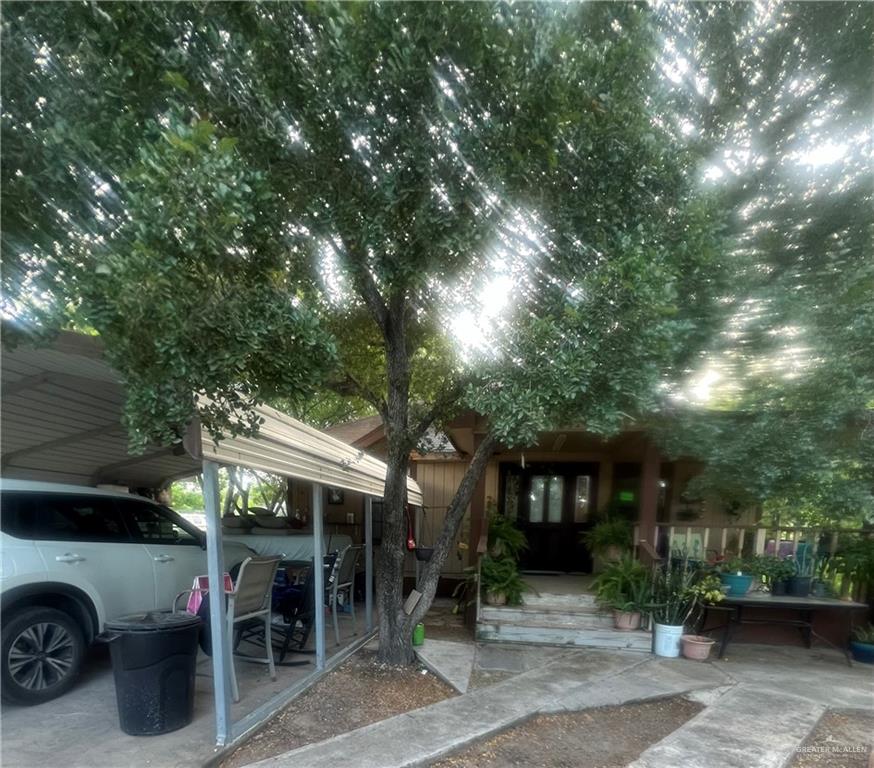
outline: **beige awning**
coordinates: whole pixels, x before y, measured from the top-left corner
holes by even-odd
[[[51,347],[24,347],[2,351],[2,439],[0,455],[3,477],[85,485],[116,484],[131,487],[158,487],[172,480],[198,473],[203,458],[382,497],[387,465],[270,407],[257,409],[264,422],[256,438],[227,437],[217,445],[195,425],[183,445],[149,448],[142,454],[130,454],[122,416],[124,394],[120,376],[103,359],[100,340],[80,334],[62,333]],[[413,505],[422,505],[422,493],[415,481],[408,479],[408,499]]]

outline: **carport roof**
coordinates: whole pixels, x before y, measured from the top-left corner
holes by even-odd
[[[152,446],[142,455],[129,454],[126,430],[121,422],[124,394],[119,374],[104,361],[99,339],[66,331],[49,347],[21,347],[2,351],[2,432],[0,450],[3,477],[86,485],[115,484],[133,487],[158,487],[172,480],[199,473],[203,459],[252,468],[376,496],[383,496],[386,465],[354,448],[269,407],[259,407],[258,414],[264,420],[257,438],[228,437],[216,445],[196,421],[190,427],[183,444],[168,447]],[[415,481],[408,478],[408,496],[411,504],[422,505],[422,493]]]

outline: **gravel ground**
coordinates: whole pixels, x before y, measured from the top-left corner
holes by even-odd
[[[874,764],[874,716],[853,712],[831,712],[826,714],[791,763],[789,768],[866,768]]]
[[[701,705],[682,698],[675,698],[622,706],[599,708],[571,714],[540,716],[453,756],[433,764],[431,768],[514,768],[521,765],[527,768],[624,768],[648,747],[678,728],[702,709]]]
[[[431,673],[418,666],[396,667],[378,664],[374,652],[360,651],[326,676],[296,699],[262,730],[223,761],[220,768],[235,768],[349,731],[395,715],[432,704],[454,695],[454,691]]]

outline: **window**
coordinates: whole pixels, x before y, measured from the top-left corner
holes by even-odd
[[[57,493],[4,493],[2,501],[2,531],[18,537],[42,540],[128,542],[130,538],[111,497],[72,495]]]
[[[563,480],[562,476],[532,476],[531,481],[529,499],[529,523],[560,523],[562,518]]]
[[[591,482],[591,477],[582,475],[576,477],[576,484],[574,502],[574,523],[583,523],[588,521],[590,506]]]
[[[119,505],[125,518],[130,526],[135,537],[144,543],[195,545],[200,546],[201,540],[189,529],[184,527],[168,513],[153,504],[134,500],[120,500]]]

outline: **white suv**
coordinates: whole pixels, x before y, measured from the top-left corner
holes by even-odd
[[[206,573],[205,535],[168,508],[138,496],[92,488],[25,481],[1,481],[0,492],[0,581],[2,604],[2,699],[22,704],[38,704],[61,695],[71,687],[79,671],[87,645],[102,631],[105,621],[126,614],[149,610],[169,610],[176,595],[191,586],[195,576]],[[226,541],[223,548],[226,569],[238,564],[254,552],[241,544]]]

